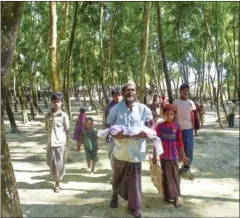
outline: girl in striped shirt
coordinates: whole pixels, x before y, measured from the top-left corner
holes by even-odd
[[[155,129],[158,135],[161,139],[164,153],[160,155],[160,161],[163,172],[163,189],[164,197],[165,201],[169,202],[170,200],[174,200],[175,206],[177,208],[181,207],[180,200],[180,176],[178,162],[178,152],[179,150],[182,158],[182,162],[187,164],[189,160],[186,156],[184,150],[184,146],[182,140],[182,132],[178,124],[174,123],[174,119],[176,111],[176,105],[165,104],[163,109],[163,113],[165,120],[164,122],[158,124]],[[154,149],[152,162],[155,164],[157,160],[155,148]]]

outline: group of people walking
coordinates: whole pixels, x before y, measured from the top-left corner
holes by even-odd
[[[156,114],[154,105],[146,105],[139,102],[137,96],[136,84],[128,83],[121,88],[112,90],[112,101],[105,107],[103,119],[103,128],[108,128],[113,125],[120,125],[130,128],[147,126],[154,129],[161,140],[164,153],[158,156],[154,147],[152,160],[154,164],[159,162],[163,171],[163,189],[164,199],[168,202],[173,201],[176,208],[180,208],[180,173],[189,173],[191,164],[193,160],[194,136],[194,116],[193,112],[196,108],[194,102],[188,99],[189,85],[185,84],[181,85],[179,92],[181,97],[172,104],[165,103],[162,107],[162,114],[164,121],[159,123]],[[141,217],[142,197],[142,191],[141,174],[142,162],[146,157],[146,150],[143,149],[146,145],[147,134],[143,132],[135,135],[128,135],[121,132],[114,135],[109,134],[106,138],[108,145],[108,156],[110,160],[112,171],[112,194],[110,202],[110,208],[118,208],[118,195],[128,201],[128,208],[134,217]],[[63,177],[64,173],[64,163],[63,159],[64,149],[64,145],[69,132],[69,120],[67,114],[61,110],[61,106],[63,98],[62,93],[55,93],[52,97],[52,110],[46,115],[46,129],[48,133],[47,160],[51,173],[54,177],[55,181],[55,186],[54,191],[58,193],[60,189],[59,182]],[[80,151],[82,143],[84,146],[87,164],[90,169],[90,173],[94,173],[95,169],[95,164],[98,160],[97,154],[99,147],[97,140],[97,131],[94,126],[94,120],[90,117],[86,116],[84,108],[81,108],[73,136],[73,139],[77,141],[77,150]],[[157,95],[153,102],[157,105],[160,102]],[[179,170],[178,160],[181,160],[183,164]]]

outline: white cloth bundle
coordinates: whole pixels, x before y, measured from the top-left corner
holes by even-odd
[[[112,135],[116,135],[121,132],[122,132],[123,135],[127,135],[131,136],[139,134],[142,132],[144,132],[147,136],[149,138],[153,140],[156,151],[157,156],[161,155],[163,152],[162,144],[160,139],[157,135],[156,131],[146,126],[136,127],[127,127],[120,125],[114,125],[109,128],[104,130],[99,130],[97,134],[98,136],[103,138],[107,136],[108,132],[109,133]],[[142,148],[143,153],[145,151],[146,153],[146,148]]]

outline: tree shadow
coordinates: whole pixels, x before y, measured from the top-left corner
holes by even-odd
[[[125,207],[120,207],[116,209],[113,209],[109,208],[108,203],[109,205],[109,200],[102,199],[98,199],[93,203],[89,203],[77,205],[75,205],[77,204],[69,205],[67,201],[66,204],[44,204],[46,205],[40,204],[30,204],[32,205],[22,204],[21,206],[23,213],[24,216],[29,217],[43,217],[43,213],[45,217],[86,217],[90,218],[109,217],[109,218],[114,217],[132,217],[131,215]]]
[[[16,162],[32,162],[30,163],[37,162],[46,162],[46,155],[39,155],[41,156],[37,155],[33,155],[31,156],[26,157],[23,159],[24,158],[19,158],[19,159],[15,157],[16,158],[11,158],[11,161]]]
[[[14,172],[20,172],[29,173],[33,173],[40,172],[38,173],[43,172],[49,172],[49,169],[41,170],[36,169],[30,170],[22,170],[16,169],[18,170],[14,170]]]
[[[109,206],[109,203],[111,195],[111,191],[107,190],[88,190],[90,191],[82,190],[78,190],[83,192],[82,193],[74,195],[70,201],[69,199],[64,201],[59,204],[32,204],[30,205],[26,204],[22,204],[21,206],[24,216],[29,217],[95,217],[133,217],[127,209],[127,202],[119,198],[119,207],[115,209],[111,209]],[[143,217],[197,217],[202,216],[195,211],[197,203],[187,201],[193,196],[184,196],[184,200],[181,202],[183,203],[181,208],[177,209],[170,203],[164,202],[163,197],[157,194],[147,193],[143,193],[143,197],[142,206]],[[210,199],[211,200],[225,200],[223,199]],[[207,197],[202,200],[209,200]],[[80,201],[84,198],[84,202]],[[61,196],[61,193],[56,195]]]
[[[86,168],[82,168],[80,169],[67,169],[66,172],[68,173],[72,173],[72,174],[76,173],[80,173],[80,174],[84,173],[88,173],[88,169]],[[112,170],[108,169],[99,169],[93,174],[109,174],[113,171]]]
[[[25,182],[17,182],[17,185],[18,189],[27,189],[31,190],[44,189],[52,189],[54,188],[54,184],[50,182],[46,181],[42,181],[40,182],[39,182],[32,184]]]
[[[226,201],[230,202],[234,202],[239,203],[239,199],[230,198],[222,197],[212,197],[198,196],[192,195],[194,196],[188,195],[182,195],[182,196],[185,200],[194,199],[200,199],[206,201],[206,200],[209,201],[222,201],[226,202]]]
[[[100,176],[94,175],[89,175],[89,173],[85,175],[76,174],[72,174],[66,173],[61,181],[61,183],[66,183],[75,181],[76,182],[94,183],[109,183],[110,179],[111,176],[107,174],[107,175]],[[45,174],[47,175],[35,176],[31,177],[31,179],[36,180],[52,180],[52,178],[49,174]]]

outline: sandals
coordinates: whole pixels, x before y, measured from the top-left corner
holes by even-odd
[[[110,205],[110,208],[118,208],[118,201],[114,200],[111,200],[110,203],[109,207]]]
[[[110,208],[118,208],[118,196],[115,192],[115,194],[113,193],[111,198],[110,205],[109,204]]]
[[[180,208],[181,206],[181,204],[179,200],[175,200],[174,202],[175,204],[175,208]]]
[[[54,192],[57,193],[61,192],[60,191],[60,187],[56,187],[55,185],[54,190]]]

